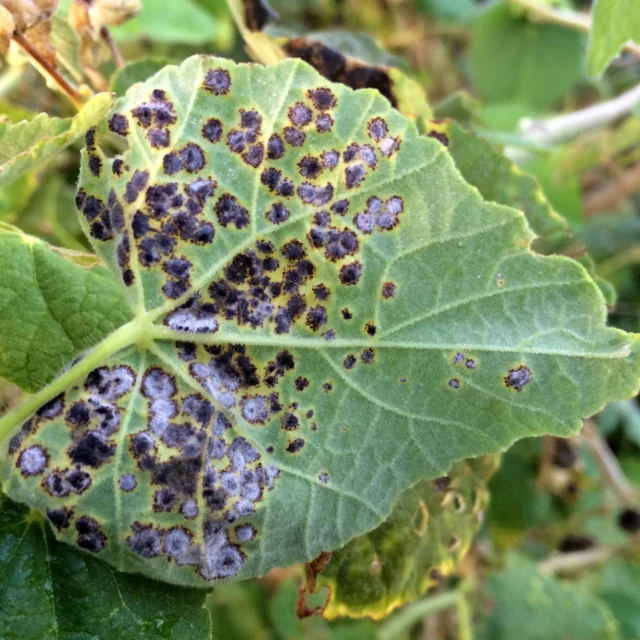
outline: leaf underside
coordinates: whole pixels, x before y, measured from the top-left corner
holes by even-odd
[[[142,334],[136,344],[122,350],[43,407],[12,436],[2,471],[4,492],[48,514],[61,539],[93,553],[119,568],[186,585],[210,585],[212,580],[244,579],[333,550],[384,521],[400,493],[421,479],[441,476],[455,460],[504,449],[517,438],[545,433],[568,435],[609,399],[632,396],[638,384],[632,336],[606,327],[602,297],[582,267],[567,259],[534,255],[528,247],[532,237],[521,212],[487,203],[463,181],[441,143],[422,136],[374,90],[356,91],[329,83],[303,62],[291,59],[267,68],[196,56],[133,87],[115,105],[100,131],[88,133],[77,203],[93,245],[125,289]],[[114,159],[100,149],[105,136],[125,138],[130,149]]]

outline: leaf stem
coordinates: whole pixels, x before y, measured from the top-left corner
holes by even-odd
[[[619,550],[618,548],[604,546],[582,551],[555,554],[546,560],[538,564],[538,570],[542,573],[550,574],[564,571],[577,570],[605,563],[616,554]]]
[[[83,102],[79,92],[64,78],[60,74],[31,44],[21,33],[15,31],[13,38],[17,44],[23,48],[33,59],[51,78],[60,88],[65,95],[69,98],[73,105],[78,111],[82,108]]]
[[[378,640],[394,640],[399,637],[416,623],[420,621],[424,618],[442,610],[457,606],[460,599],[464,597],[464,589],[459,589],[436,595],[419,601],[404,608],[397,614],[391,617],[380,626],[378,634]]]
[[[594,425],[591,421],[585,421],[584,426],[577,439],[584,443],[590,450],[594,457],[604,481],[612,490],[623,504],[627,505],[631,505],[635,504],[638,498],[637,493],[627,479],[619,464],[617,459],[602,436],[599,433]]]
[[[107,358],[124,348],[136,342],[143,334],[147,324],[138,317],[118,329],[93,349],[87,353],[85,357],[41,390],[30,396],[14,411],[0,419],[0,446],[11,431],[25,420],[39,408],[46,403],[64,391],[77,380],[102,364]]]
[[[117,69],[122,69],[125,65],[124,60],[110,32],[106,26],[102,26],[100,30],[100,35],[101,37],[108,47],[110,51]]]

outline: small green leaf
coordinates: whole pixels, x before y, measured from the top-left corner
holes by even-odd
[[[45,114],[40,114],[31,121],[14,124],[0,123],[0,186],[10,183],[25,173],[41,166],[84,134],[88,128],[96,124],[106,113],[112,104],[113,98],[111,94],[102,93],[91,99],[75,117],[63,119],[50,117]]]
[[[588,50],[588,65],[589,73],[594,77],[598,76],[605,70],[611,59],[617,56],[625,44],[630,41],[640,44],[640,4],[635,0],[596,0],[593,9],[593,19]]]
[[[621,636],[622,640],[635,640],[640,637],[640,595],[638,588],[640,581],[640,568],[637,564],[632,564],[622,559],[615,559],[604,567],[602,578],[602,582],[597,591],[598,597],[606,603],[620,625]]]
[[[551,640],[616,640],[620,638],[618,624],[606,604],[592,595],[582,586],[563,582],[553,577],[540,574],[532,564],[514,557],[507,569],[488,578],[483,593],[486,599],[485,614],[477,630],[477,640],[536,640],[540,639]]]
[[[0,376],[29,392],[35,391],[54,378],[67,363],[80,352],[92,346],[131,317],[122,292],[107,270],[102,266],[93,266],[86,268],[74,263],[35,237],[25,235],[16,228],[0,223],[0,272],[2,276],[0,287]]]
[[[159,43],[179,43],[195,45],[214,42],[219,34],[218,24],[207,11],[201,8],[191,0],[181,0],[177,2],[173,0],[154,0],[142,3],[142,10],[138,16],[111,30],[116,40],[125,41],[137,40],[143,36]]]
[[[0,435],[14,429],[2,468],[2,485],[11,498],[70,515],[58,537],[98,555],[116,567],[183,584],[206,586],[213,580],[242,580],[337,548],[385,521],[399,495],[419,480],[443,475],[455,460],[504,449],[517,438],[549,432],[568,436],[608,400],[630,397],[638,388],[636,337],[605,327],[606,310],[601,295],[582,267],[569,259],[536,255],[528,249],[532,235],[521,212],[484,201],[462,178],[442,144],[421,134],[375,90],[356,91],[327,81],[300,60],[287,60],[267,68],[199,55],[132,87],[116,104],[99,131],[88,134],[77,201],[85,229],[98,253],[125,287],[136,319],[116,330],[74,367],[0,423]],[[123,135],[130,145],[120,157],[107,157],[99,147],[106,133]]]
[[[473,537],[480,525],[489,496],[486,487],[486,482],[496,468],[497,460],[494,455],[456,463],[448,475],[433,481],[422,481],[402,494],[388,519],[372,532],[355,539],[333,554],[330,563],[318,577],[318,587],[327,586],[331,591],[331,597],[323,615],[328,618],[342,616],[382,618],[389,614],[393,609],[421,596],[443,576],[453,571],[468,549]]]
[[[128,64],[115,72],[110,82],[110,89],[119,97],[125,94],[128,89],[135,83],[142,82],[146,80],[164,67],[169,64],[168,60],[161,58],[142,58]]]
[[[487,101],[519,102],[542,108],[548,107],[565,96],[580,77],[584,52],[584,35],[556,25],[532,23],[524,16],[518,17],[507,4],[498,4],[485,12],[475,23],[469,56],[473,81],[479,94]]]
[[[0,494],[0,604],[0,636],[5,640],[42,640],[46,638],[91,638],[97,640],[158,640],[166,638],[195,639],[213,638],[213,623],[204,607],[206,592],[166,585],[139,577],[117,572],[95,558],[80,554],[55,539],[47,522],[26,507],[15,503]]]

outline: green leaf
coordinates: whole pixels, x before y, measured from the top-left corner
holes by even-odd
[[[489,611],[480,622],[477,634],[478,640],[537,640],[543,638],[547,640],[616,640],[620,637],[617,622],[606,605],[579,585],[564,583],[552,577],[540,574],[534,566],[523,560],[513,558],[507,569],[488,578],[484,590],[487,603],[484,611]]]
[[[402,494],[388,519],[373,531],[352,541],[343,548],[333,553],[330,563],[318,577],[318,586],[328,586],[331,591],[331,597],[323,615],[328,618],[347,615],[354,617],[368,616],[377,619],[384,617],[397,607],[422,595],[444,575],[451,573],[466,553],[473,537],[479,527],[489,496],[485,483],[496,468],[497,460],[494,455],[456,463],[447,477],[440,478],[435,481],[422,481]]]
[[[57,63],[78,83],[82,81],[84,77],[83,67],[81,55],[81,40],[79,35],[73,27],[63,18],[55,14],[51,18],[51,31],[50,38],[51,44],[55,50]]]
[[[34,237],[25,235],[16,228],[0,223],[0,271],[2,278],[0,289],[0,376],[12,382],[28,392],[33,392],[52,380],[66,364],[80,352],[94,345],[131,317],[120,288],[106,268],[94,264],[89,267],[78,265],[76,254],[57,251]]]
[[[620,636],[622,640],[636,640],[640,635],[640,595],[638,591],[638,584],[640,584],[640,568],[637,563],[633,564],[621,559],[615,559],[604,567],[602,579],[602,584],[596,593],[608,606],[620,625]]]
[[[442,144],[422,135],[375,90],[355,91],[330,83],[301,61],[290,60],[265,68],[200,55],[134,86],[117,102],[102,129],[124,134],[130,145],[121,157],[108,158],[101,149],[102,133],[88,136],[77,201],[85,228],[100,255],[125,285],[135,317],[0,424],[3,435],[38,410],[10,439],[1,479],[7,494],[38,509],[74,510],[58,537],[99,555],[114,566],[182,584],[210,585],[212,580],[240,580],[332,550],[385,521],[400,494],[421,479],[443,475],[455,460],[504,449],[517,438],[542,433],[571,434],[608,400],[630,397],[638,387],[636,338],[604,325],[606,312],[601,295],[582,267],[568,259],[535,255],[528,248],[532,235],[521,212],[486,202],[461,177]]]
[[[0,495],[0,578],[2,582],[0,593],[0,636],[5,640],[28,640],[86,638],[98,640],[159,640],[163,638],[201,638],[210,637],[212,623],[204,607],[206,595],[204,591],[171,586],[115,571],[97,559],[78,553],[70,547],[57,541],[47,523],[26,507],[19,505]]]
[[[96,124],[106,113],[113,103],[112,94],[102,93],[91,99],[75,117],[63,119],[50,117],[45,114],[40,114],[29,122],[21,122],[16,124],[0,123],[0,186],[8,184],[27,172],[40,167],[83,135],[87,129]]]
[[[142,10],[137,17],[111,30],[114,36],[118,41],[130,41],[145,37],[155,42],[162,43],[179,43],[195,45],[215,42],[218,35],[218,25],[208,12],[191,0],[181,0],[177,2],[173,0],[154,0],[150,2],[142,2]]]
[[[473,34],[469,56],[473,81],[479,94],[487,101],[519,102],[541,108],[548,107],[565,96],[580,77],[582,66],[584,38],[582,34],[554,25],[533,23],[523,16],[518,16],[505,4],[499,4],[484,13],[474,25]]]
[[[588,48],[588,69],[590,74],[595,77],[600,75],[607,67],[611,59],[617,56],[625,44],[630,41],[640,44],[640,5],[634,0],[596,0],[593,9],[593,19]]]
[[[162,58],[142,58],[128,64],[115,72],[110,82],[110,89],[119,97],[125,94],[128,89],[134,84],[139,82],[143,82],[156,73],[170,62]]]

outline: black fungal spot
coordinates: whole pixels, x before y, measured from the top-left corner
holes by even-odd
[[[333,118],[327,114],[323,113],[318,115],[316,119],[316,129],[318,133],[325,133],[330,132],[333,126],[334,122]]]
[[[286,221],[290,217],[290,213],[283,203],[278,202],[274,203],[267,213],[266,216],[269,221],[274,224],[279,224]]]
[[[516,369],[511,369],[504,379],[506,386],[514,389],[519,392],[532,380],[532,374],[530,369],[524,365],[522,365]]]
[[[317,306],[312,308],[307,312],[306,319],[306,323],[313,331],[317,331],[319,328],[327,323],[328,319],[327,313],[325,308],[321,306]]]
[[[242,415],[247,422],[251,424],[265,424],[268,417],[268,411],[265,397],[260,395],[253,396],[246,396],[242,398],[241,405]]]
[[[295,381],[295,386],[297,391],[302,391],[308,387],[309,385],[309,381],[307,378],[303,377],[298,377]]]
[[[197,145],[190,142],[180,151],[180,158],[183,168],[190,173],[196,173],[204,167],[205,163],[205,158],[202,149]]]
[[[336,106],[337,100],[335,94],[327,87],[321,87],[316,89],[308,90],[307,95],[313,103],[315,108],[320,111],[326,111]]]
[[[373,349],[369,348],[362,351],[360,356],[363,363],[368,364],[373,362],[375,358],[375,354]]]
[[[93,518],[87,516],[83,516],[77,520],[75,527],[78,533],[76,544],[80,547],[91,552],[97,553],[104,549],[106,542],[106,537],[100,529],[99,523]]]
[[[170,133],[168,129],[159,127],[153,127],[147,131],[147,138],[149,142],[153,148],[167,148],[170,144]]]
[[[339,277],[342,284],[347,285],[353,285],[357,284],[361,276],[362,270],[362,265],[358,262],[354,262],[342,266],[339,273]]]
[[[476,369],[477,365],[476,361],[473,359],[467,359],[465,363],[466,368],[471,369],[471,370]]]
[[[369,135],[374,141],[378,142],[384,138],[388,133],[388,127],[385,120],[380,117],[376,117],[369,121],[367,129]]]
[[[429,133],[428,136],[437,140],[446,147],[450,146],[449,145],[449,140],[446,134],[434,130]]]
[[[344,320],[349,320],[353,318],[353,313],[347,308],[345,308],[341,310],[341,314]]]
[[[264,153],[264,145],[261,143],[257,143],[252,145],[248,148],[247,152],[242,155],[243,160],[252,167],[257,168],[262,164]]]
[[[329,299],[331,293],[329,289],[323,283],[313,287],[313,292],[317,300],[321,301],[325,301]]]
[[[459,379],[453,378],[448,381],[448,385],[452,388],[454,389],[458,389],[460,387],[460,383]]]
[[[465,360],[465,354],[461,352],[457,352],[453,357],[453,363],[457,364]]]
[[[17,460],[16,465],[24,477],[37,476],[44,472],[49,463],[49,455],[46,449],[38,445],[33,445],[23,450],[20,454]]]
[[[62,413],[64,406],[64,394],[60,394],[39,408],[36,413],[39,418],[46,420],[53,419]]]
[[[303,145],[305,138],[305,134],[299,130],[294,127],[287,126],[284,130],[284,138],[288,144],[294,147],[299,147]]]
[[[298,168],[301,175],[306,178],[315,179],[322,173],[323,167],[319,159],[308,155],[302,158],[298,164]]]
[[[294,126],[304,126],[310,123],[313,115],[311,109],[301,102],[297,102],[288,109],[288,117]]]
[[[297,417],[292,413],[285,413],[281,419],[281,428],[285,430],[294,430],[299,428],[299,421]]]
[[[133,523],[132,528],[134,535],[127,537],[127,543],[132,552],[145,558],[153,558],[160,555],[162,548],[162,536],[160,532],[154,529],[151,525],[143,526],[138,523]]]
[[[376,326],[372,322],[368,322],[365,326],[365,332],[371,337],[375,336],[376,332]]]
[[[289,443],[286,449],[289,453],[295,453],[299,451],[304,447],[305,443],[304,439],[300,438],[296,438],[296,439]]]
[[[381,294],[383,298],[388,299],[393,298],[396,293],[396,285],[390,282],[385,282],[382,286]]]
[[[124,170],[124,162],[121,158],[117,158],[113,160],[112,167],[112,173],[117,176],[123,175],[122,174]]]
[[[327,382],[328,383],[323,383],[322,387],[324,391],[328,393],[329,392],[333,390],[333,386],[332,384]]]
[[[90,196],[83,201],[83,206],[82,208],[83,214],[88,222],[92,221],[94,219],[101,213],[103,209],[103,205],[102,201],[92,196]]]
[[[206,75],[205,79],[203,83],[203,88],[217,96],[224,95],[230,91],[231,83],[231,78],[229,72],[221,68],[218,68],[213,70],[209,70]]]
[[[132,474],[125,474],[120,477],[119,484],[121,490],[125,492],[130,492],[134,490],[137,486],[137,482],[135,478]]]
[[[320,481],[324,483],[328,483],[329,477],[327,473],[325,472],[321,472],[318,477]]]
[[[71,460],[74,464],[85,465],[97,468],[108,462],[111,457],[115,454],[116,449],[115,445],[105,443],[99,436],[92,432],[89,432],[78,442],[69,449],[68,454]]]
[[[89,424],[91,417],[89,405],[83,401],[78,401],[71,406],[68,411],[65,418],[73,427],[82,427]]]
[[[345,168],[345,184],[348,190],[356,187],[360,185],[365,179],[365,170],[363,164],[358,163],[351,166]]]
[[[215,118],[211,118],[202,126],[202,134],[209,142],[214,143],[218,142],[221,138],[223,129],[221,121]]]
[[[233,224],[238,229],[245,228],[249,223],[249,212],[243,207],[241,207],[236,198],[230,194],[223,194],[218,200],[215,206],[215,210],[218,220],[224,228],[229,224]]]
[[[95,149],[95,141],[96,127],[92,127],[87,130],[85,137],[85,144],[88,150],[92,150]]]
[[[99,156],[90,154],[88,158],[88,166],[90,171],[94,177],[99,177],[101,173],[102,169],[102,161]]]
[[[295,262],[300,260],[306,256],[303,246],[300,241],[296,240],[291,240],[291,241],[282,246],[281,253],[286,259],[291,262]]]
[[[66,529],[70,526],[70,522],[73,517],[74,512],[72,508],[63,507],[58,509],[53,509],[47,508],[46,511],[47,516],[54,527],[60,532],[64,529]]]
[[[156,512],[167,512],[172,510],[177,501],[178,497],[175,491],[170,488],[164,488],[155,492],[154,497],[153,510]]]
[[[182,169],[182,162],[179,156],[175,153],[172,152],[167,154],[163,158],[163,170],[165,174],[169,175],[173,175]]]
[[[129,126],[127,118],[124,115],[115,113],[111,118],[108,125],[109,130],[119,135],[124,136],[128,135],[129,131]]]
[[[569,534],[562,539],[558,545],[558,551],[565,553],[570,553],[582,551],[585,551],[594,547],[596,543],[592,537],[582,534]]]
[[[136,170],[132,178],[126,185],[125,195],[124,197],[127,203],[132,203],[137,199],[139,194],[146,186],[149,178],[149,172]]]
[[[285,148],[284,143],[282,139],[279,135],[274,133],[269,138],[267,144],[267,155],[268,159],[273,160],[279,159],[283,157],[285,153]]]

